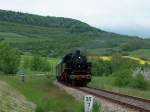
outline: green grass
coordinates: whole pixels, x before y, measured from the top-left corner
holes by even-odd
[[[113,52],[117,52],[121,50],[121,48],[117,47],[114,47],[110,48],[102,48],[90,49],[87,51],[91,54],[100,55],[107,55],[111,53],[113,50]]]
[[[37,105],[37,112],[50,112],[48,111],[55,112],[82,112],[83,108],[83,106],[82,102],[76,101],[72,96],[68,95],[65,91],[61,90],[52,83],[53,82],[55,78],[53,77],[52,77],[49,79],[48,79],[44,76],[27,76],[26,79],[25,83],[24,83],[20,81],[18,76],[0,76],[0,80],[6,81],[6,82],[19,91],[24,95],[28,98],[27,99],[31,101]]]
[[[124,87],[120,88],[122,87],[118,87],[114,86],[114,83],[113,85],[115,77],[110,77],[112,76],[107,77],[103,76],[104,77],[94,77],[93,75],[92,79],[93,78],[91,83],[88,85],[94,87],[108,90],[121,93],[133,96],[136,96],[148,99],[150,99],[150,86],[149,84],[149,89],[147,90],[140,90],[132,88]]]
[[[140,50],[136,50],[130,53],[130,55],[136,57],[141,58],[139,57],[144,57],[150,60],[150,49],[138,49]]]
[[[0,81],[0,112],[35,112],[36,106],[36,105],[31,102],[30,102],[21,94],[5,82],[4,81]]]

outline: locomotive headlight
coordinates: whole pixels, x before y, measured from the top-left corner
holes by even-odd
[[[74,79],[74,76],[72,75],[69,77],[72,79]]]

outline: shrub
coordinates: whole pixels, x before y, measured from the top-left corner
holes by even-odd
[[[51,66],[47,59],[48,58],[43,58],[41,62],[42,68],[41,66],[41,71],[47,72],[51,70]]]
[[[135,76],[133,76],[131,70],[122,70],[124,71],[120,71],[112,75],[116,76],[115,77],[114,83],[116,86],[123,87],[130,87],[139,89],[143,89],[144,90],[148,88],[148,83],[144,80],[144,76],[142,74],[138,74]]]
[[[42,64],[41,66],[42,61],[40,57],[37,55],[33,56],[33,58],[31,60],[31,70],[38,71],[36,70],[41,70]]]
[[[50,64],[46,58],[43,58],[37,55],[36,55],[32,57],[31,60],[31,70],[37,71],[41,71],[45,72],[50,71],[50,67],[51,68]]]
[[[31,57],[27,57],[29,56],[23,58],[23,68],[27,69],[31,68]]]
[[[20,64],[20,58],[21,60],[19,52],[15,49],[10,48],[8,45],[0,44],[0,70],[6,74],[16,74],[16,73],[18,70],[18,68]]]
[[[112,73],[111,64],[109,61],[103,61],[102,60],[98,61],[96,63],[96,61],[92,63],[92,74],[96,76],[103,76],[106,75],[104,76],[109,75]]]
[[[129,70],[122,70],[124,71],[120,71],[116,73],[113,74],[116,76],[116,77],[114,81],[114,83],[115,85],[120,87],[124,87],[129,85],[132,79],[132,72]]]
[[[144,89],[144,90],[148,88],[148,83],[144,80],[144,76],[141,74],[137,74],[133,79],[131,83],[130,82],[130,86],[136,88],[140,89]]]

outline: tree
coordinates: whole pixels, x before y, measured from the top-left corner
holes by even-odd
[[[31,60],[31,70],[37,71],[41,71],[46,72],[50,71],[51,67],[50,64],[46,58],[41,57],[37,55],[34,55]]]
[[[9,46],[4,44],[0,44],[0,71],[4,72],[6,74],[16,74],[16,73],[18,70],[19,64],[20,66],[20,56],[19,52],[15,49],[10,48]]]

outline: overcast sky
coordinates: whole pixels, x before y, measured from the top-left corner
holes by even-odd
[[[145,37],[145,38],[150,37],[150,0],[0,0],[0,9],[10,10],[17,11],[25,12],[34,14],[63,17],[67,17],[77,19],[99,28],[105,30],[118,33],[132,35],[136,35],[140,36]]]

